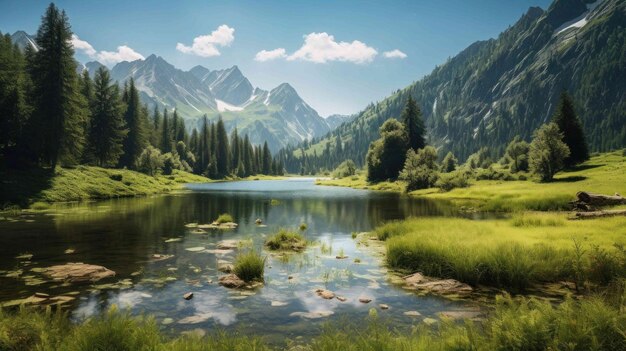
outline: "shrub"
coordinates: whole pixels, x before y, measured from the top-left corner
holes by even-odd
[[[470,177],[468,172],[464,170],[458,170],[447,173],[440,174],[438,179],[434,185],[443,191],[450,191],[455,188],[467,188],[470,184],[469,179]]]
[[[434,185],[438,177],[438,168],[436,162],[437,156],[436,149],[430,145],[415,152],[411,149],[408,151],[404,167],[400,174],[399,178],[407,182],[406,191],[409,191],[428,188]]]
[[[136,162],[136,169],[140,172],[153,176],[155,176],[158,172],[164,165],[164,161],[160,151],[152,146],[147,146],[142,152],[138,158]]]
[[[444,158],[442,162],[441,168],[441,172],[445,173],[449,173],[457,169],[458,162],[456,158],[452,152],[448,152],[448,153]]]
[[[241,279],[247,282],[258,281],[264,281],[264,271],[265,263],[266,259],[262,257],[259,253],[253,250],[248,251],[240,254],[236,257],[233,270],[236,275]]]
[[[518,179],[512,175],[508,170],[497,170],[492,165],[487,168],[481,168],[477,170],[475,176],[477,180],[498,180],[511,181]]]
[[[350,176],[354,176],[356,173],[356,165],[353,161],[348,159],[344,161],[337,167],[333,173],[334,178],[342,178]]]
[[[301,223],[299,226],[300,231],[305,231],[308,227],[306,223]]]
[[[39,201],[34,203],[30,206],[31,209],[36,210],[45,210],[49,209],[51,205],[48,203]]]
[[[220,214],[216,220],[214,221],[220,224],[234,222],[234,221],[233,217],[229,214],[225,213],[226,214]]]
[[[303,236],[299,233],[294,231],[290,231],[285,229],[280,229],[277,233],[271,236],[265,241],[265,245],[268,249],[273,250],[285,250],[302,251],[306,246],[306,241]]]
[[[163,166],[162,168],[163,174],[167,175],[171,175],[174,169],[178,170],[182,170],[183,168],[180,158],[177,153],[173,153],[170,152],[163,154]]]
[[[566,144],[562,141],[563,135],[560,131],[558,126],[554,123],[545,124],[535,131],[533,140],[530,145],[529,157],[530,163],[530,168],[531,172],[539,177],[541,181],[551,181],[556,173],[563,168],[565,160],[569,155],[570,151]]]
[[[518,135],[509,143],[505,152],[506,157],[510,162],[510,172],[515,173],[522,171],[528,171],[529,166],[528,162],[529,144],[521,139]]]

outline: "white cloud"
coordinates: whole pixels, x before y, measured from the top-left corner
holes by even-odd
[[[403,52],[397,49],[394,50],[390,51],[388,51],[383,53],[384,57],[389,58],[396,58],[403,59],[407,57],[407,55]]]
[[[304,36],[305,40],[303,46],[291,55],[287,57],[287,60],[303,60],[318,63],[325,63],[331,61],[336,61],[351,62],[360,64],[370,62],[379,53],[373,48],[368,46],[362,42],[355,40],[351,42],[336,42],[334,36],[324,32],[320,33],[311,33]]]
[[[86,41],[81,40],[77,35],[73,34],[72,36],[71,43],[76,50],[79,50],[83,52],[90,57],[94,57],[97,53],[93,46]]]
[[[144,61],[145,57],[131,48],[125,45],[117,46],[117,51],[112,52],[110,51],[102,51],[97,54],[97,60],[105,65],[115,64],[124,61],[134,61],[140,59]]]
[[[82,40],[75,34],[72,37],[71,42],[74,48],[82,52],[91,58],[96,60],[105,65],[112,65],[124,61],[134,61],[140,59],[145,59],[144,56],[134,50],[126,45],[118,46],[116,51],[102,51],[98,52],[91,44],[86,41]]]
[[[194,37],[192,46],[187,46],[181,43],[177,43],[176,48],[178,51],[189,54],[194,54],[203,57],[210,57],[221,55],[217,47],[218,46],[229,46],[234,40],[234,33],[235,29],[224,24],[220,26],[209,35],[202,35],[195,38]]]
[[[266,51],[268,50],[263,50],[259,52],[256,54],[254,59],[257,61],[262,62],[273,60],[286,57],[286,52],[284,48],[277,48],[277,49]]]

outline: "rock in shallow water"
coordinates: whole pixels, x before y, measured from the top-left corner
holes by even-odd
[[[473,290],[471,286],[453,279],[439,279],[425,276],[419,272],[411,275],[403,277],[406,288],[412,289],[428,293],[443,295],[449,295],[453,294],[458,295],[465,295],[471,293]]]
[[[333,299],[335,296],[336,295],[332,292],[328,290],[324,289],[318,289],[315,291],[317,294],[317,295],[325,299]]]
[[[102,266],[79,263],[67,263],[67,264],[52,266],[44,269],[43,273],[56,281],[63,281],[71,283],[88,282],[94,282],[105,278],[114,277],[116,273]]]
[[[186,300],[191,300],[193,298],[194,294],[192,292],[188,292],[183,295],[183,298]]]

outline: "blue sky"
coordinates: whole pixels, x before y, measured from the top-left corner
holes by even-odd
[[[238,65],[254,86],[270,89],[283,82],[292,84],[303,98],[323,116],[335,113],[353,113],[422,77],[473,42],[494,37],[518,20],[530,6],[548,7],[551,0],[332,1],[226,1],[139,1],[135,0],[89,1],[55,1],[60,8],[65,9],[83,50],[77,50],[77,58],[84,63],[98,57],[111,65],[117,60],[157,54],[179,68],[186,70],[199,64],[213,70]],[[0,0],[0,31],[12,33],[20,29],[35,34],[48,1],[26,0]]]

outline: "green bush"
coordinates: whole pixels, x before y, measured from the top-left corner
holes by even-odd
[[[350,176],[354,176],[356,173],[356,164],[351,160],[345,160],[335,169],[333,173],[333,177],[338,178],[342,178]]]
[[[164,160],[159,150],[151,146],[147,146],[142,152],[138,158],[136,162],[136,169],[140,172],[153,176],[157,175],[158,171],[161,170],[164,164]]]
[[[285,229],[280,229],[278,232],[271,236],[265,241],[265,245],[268,249],[273,250],[286,250],[301,251],[305,248],[307,243],[303,236],[299,233],[294,231],[290,231]]]
[[[398,178],[407,182],[406,189],[407,192],[419,189],[425,189],[434,186],[439,176],[438,170],[439,168],[436,163],[437,157],[437,153],[435,148],[431,146],[426,146],[426,147],[415,152],[411,148],[407,153],[406,160],[404,166]]]
[[[235,222],[232,216],[230,214],[226,213],[224,214],[220,214],[216,220],[214,221],[219,224]]]
[[[464,170],[460,169],[447,173],[441,173],[438,179],[434,185],[443,191],[450,191],[456,188],[467,188],[470,184],[470,178],[469,173]]]
[[[264,276],[265,258],[261,257],[259,253],[253,250],[250,250],[244,253],[241,253],[236,257],[233,271],[239,278],[247,282],[257,281],[264,282]]]
[[[108,177],[112,180],[117,181],[122,181],[123,179],[123,175],[121,174],[112,174]]]

